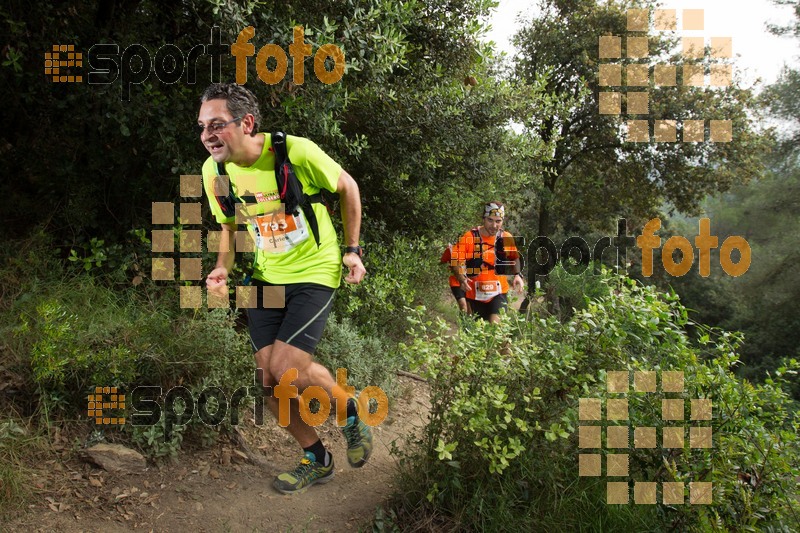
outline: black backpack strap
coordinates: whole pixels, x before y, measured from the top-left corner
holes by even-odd
[[[495,245],[495,255],[496,259],[495,270],[496,274],[501,275],[518,275],[524,266],[524,256],[517,251],[515,260],[509,260],[505,247],[507,243],[516,248],[513,236],[505,237],[505,233],[502,229],[496,236]]]
[[[478,243],[479,256],[466,260],[467,273],[473,272],[473,276],[477,275],[483,267],[483,241],[478,228],[473,228],[471,231],[473,238],[473,251],[474,249],[474,244]]]
[[[500,275],[508,273],[508,266],[507,256],[505,252],[505,239],[503,230],[501,230],[496,234],[495,241],[495,266],[494,266],[496,274]]]
[[[243,203],[243,199],[238,197],[234,192],[233,185],[228,178],[228,195],[215,195],[218,203],[223,213],[227,217],[236,217],[236,203]],[[214,193],[220,192],[219,188],[223,186],[224,178],[227,174],[224,163],[216,162],[217,175],[214,184]],[[245,286],[250,284],[252,274],[255,268],[256,257],[255,255],[249,269],[243,267],[244,275],[242,282]],[[248,199],[255,203],[255,196],[245,196],[244,198]],[[237,228],[241,231],[244,231],[244,224],[237,224]]]
[[[235,210],[236,198],[234,194],[229,179],[228,182],[228,191],[227,195],[221,194],[221,190],[224,185],[224,178],[227,174],[223,163],[216,162],[217,174],[213,185],[214,189],[215,197],[222,212],[225,217],[235,217]]]
[[[214,185],[215,196],[220,207],[223,213],[226,217],[236,217],[236,203],[255,203],[257,198],[253,195],[238,196],[234,191],[234,185],[228,178],[227,188],[228,190],[227,195],[222,195],[220,190],[224,185],[225,177],[227,174],[224,163],[216,162],[217,175]]]
[[[512,265],[509,264],[505,250],[505,241],[502,230],[496,234],[494,247],[495,253],[495,265],[483,261],[483,240],[480,234],[479,228],[473,228],[471,231],[474,239],[478,244],[480,253],[480,257],[467,260],[466,266],[474,271],[482,269],[485,265],[487,269],[494,270],[498,275],[507,274],[509,270],[513,271],[514,268],[509,269]]]
[[[319,246],[319,230],[316,215],[311,204],[322,202],[321,192],[310,196],[303,192],[302,185],[296,175],[288,155],[285,132],[277,131],[271,134],[272,147],[275,155],[275,174],[279,195],[285,207],[285,213],[296,215],[298,207],[302,210],[308,223],[318,248]]]

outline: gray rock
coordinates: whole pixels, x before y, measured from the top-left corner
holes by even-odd
[[[133,450],[117,444],[99,443],[83,451],[85,457],[105,470],[111,472],[130,472],[143,470],[146,466],[146,460],[141,454]]]

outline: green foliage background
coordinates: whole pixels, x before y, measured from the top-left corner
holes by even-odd
[[[186,54],[196,45],[210,43],[212,28],[219,28],[222,43],[233,43],[243,27],[253,25],[256,51],[269,42],[287,48],[295,25],[304,25],[306,39],[313,47],[332,42],[345,53],[347,73],[339,83],[325,86],[312,73],[312,59],[305,60],[305,83],[295,86],[290,75],[274,86],[258,80],[255,57],[248,58],[248,86],[262,102],[263,130],[279,129],[313,139],[357,178],[363,194],[367,235],[377,240],[391,232],[417,230],[421,216],[427,220],[420,238],[458,230],[486,196],[496,193],[497,182],[484,177],[510,175],[510,158],[504,156],[511,87],[492,76],[488,48],[477,40],[483,19],[487,16],[491,2],[388,2],[384,1],[294,2],[280,8],[253,1],[231,2],[189,0],[173,3],[116,0],[110,2],[4,3],[0,16],[7,38],[0,85],[7,96],[6,133],[0,135],[0,150],[13,165],[14,178],[0,184],[9,222],[2,231],[13,236],[25,235],[32,224],[45,223],[57,243],[84,244],[93,237],[116,241],[129,230],[149,224],[151,202],[177,200],[179,174],[197,174],[207,154],[193,131],[200,94],[210,81],[210,58],[202,56],[193,72],[197,79],[190,84],[188,69],[179,83],[162,83],[153,70],[144,84],[131,86],[127,102],[119,79],[110,84],[52,83],[43,76],[44,54],[54,44],[71,44],[84,53],[84,73],[89,72],[88,51],[95,43],[116,43],[121,55],[132,44],[145,46],[152,58],[161,47],[172,43]],[[227,54],[222,60],[221,80],[234,80],[234,58]],[[477,78],[476,87],[465,83],[467,75]],[[443,206],[433,213],[430,205]]]
[[[791,530],[797,527],[800,507],[795,497],[800,459],[799,419],[788,389],[800,365],[791,359],[760,387],[736,378],[738,336],[708,329],[694,342],[687,333],[688,313],[675,295],[666,295],[628,279],[602,275],[606,290],[563,323],[554,317],[528,320],[512,313],[498,327],[481,322],[447,337],[447,323],[428,320],[422,308],[413,316],[414,340],[407,345],[408,360],[430,380],[432,407],[427,430],[401,453],[404,478],[398,501],[404,520],[416,521],[418,514],[451,517],[464,529],[520,531],[569,529],[650,531],[661,530]],[[606,371],[683,371],[684,392],[679,399],[712,398],[714,416],[710,423],[684,422],[712,427],[714,445],[708,449],[690,449],[688,432],[683,449],[629,449],[629,475],[614,481],[685,482],[712,481],[713,505],[604,506],[606,478],[578,478],[578,453],[623,453],[619,450],[578,449],[578,426],[591,423],[578,421],[579,398],[600,398],[605,414]],[[627,398],[630,428],[655,427],[657,432],[672,423],[662,420],[662,394],[630,392]]]

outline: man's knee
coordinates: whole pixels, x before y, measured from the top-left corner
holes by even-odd
[[[259,349],[254,355],[256,369],[257,375],[263,386],[273,386],[277,383],[270,369],[270,364],[273,345],[272,345]]]
[[[278,341],[274,346],[269,363],[269,372],[278,383],[287,372],[293,372],[286,378],[294,376],[293,381],[303,381],[301,376],[305,373],[312,360],[311,355],[300,349]]]

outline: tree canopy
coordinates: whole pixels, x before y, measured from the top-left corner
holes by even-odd
[[[222,3],[208,0],[185,0],[167,5],[149,0],[75,1],[6,4],[0,11],[0,18],[7,31],[0,85],[8,96],[6,114],[9,127],[1,136],[0,147],[18,178],[4,181],[0,190],[11,223],[3,229],[18,235],[29,230],[34,212],[46,217],[60,242],[73,243],[95,235],[118,238],[132,228],[148,224],[151,202],[176,199],[180,174],[197,174],[206,155],[193,130],[201,91],[211,80],[211,58],[201,54],[190,76],[188,67],[177,83],[164,82],[152,71],[145,81],[126,86],[112,73],[94,80],[110,83],[52,83],[43,73],[44,55],[55,44],[71,44],[84,55],[83,74],[88,72],[87,52],[97,43],[119,46],[111,59],[130,72],[152,68],[141,61],[143,54],[154,60],[159,50],[173,44],[187,59],[193,47],[212,44],[214,27],[219,31],[218,43],[233,44],[244,27],[255,28],[251,43],[257,51],[271,42],[288,51],[295,26],[303,26],[306,40],[315,49],[328,42],[344,51],[347,72],[339,82],[327,86],[312,75],[313,58],[306,58],[304,84],[294,84],[291,73],[272,86],[258,80],[255,57],[248,58],[248,86],[262,102],[263,130],[279,129],[314,139],[357,178],[364,194],[367,232],[422,231],[425,237],[450,235],[473,221],[480,201],[506,186],[497,177],[509,176],[507,151],[512,144],[505,128],[513,105],[513,87],[494,77],[491,51],[478,40],[492,2],[473,0],[392,3],[387,1],[303,2],[271,7],[252,1]],[[235,61],[224,50],[221,62],[221,81],[234,80]]]
[[[569,228],[613,227],[617,218],[640,219],[651,216],[667,201],[681,211],[692,212],[709,193],[727,190],[733,184],[746,181],[759,173],[759,155],[765,146],[755,129],[756,117],[754,94],[735,78],[728,87],[689,87],[682,66],[697,66],[707,72],[717,61],[707,49],[701,59],[691,59],[676,50],[677,38],[672,32],[628,32],[628,9],[644,9],[652,18],[654,2],[575,0],[543,0],[540,13],[528,20],[514,39],[518,49],[515,77],[526,82],[547,74],[546,93],[562,100],[562,107],[550,116],[522,117],[525,133],[554,143],[549,159],[531,162],[530,172],[541,176],[541,185],[532,195],[531,213],[539,235],[550,235],[556,227]],[[731,142],[658,142],[656,120],[674,120],[676,141],[681,141],[685,132],[685,120],[703,120],[707,130],[711,120],[731,120],[733,133]],[[630,142],[627,119],[646,120],[649,127],[648,142]],[[609,92],[617,92],[627,114],[603,112],[602,98]],[[620,37],[625,47],[605,58],[600,55],[600,40],[604,37]],[[646,40],[646,51],[634,51],[632,37]],[[619,74],[617,80],[602,80],[603,67]],[[644,65],[644,80],[634,81],[636,65]],[[658,80],[663,65],[666,76],[674,76],[674,81]],[[646,92],[650,105],[633,102]]]
[[[748,184],[734,187],[727,193],[710,199],[704,206],[722,235],[738,234],[746,237],[752,249],[752,268],[738,280],[715,276],[705,280],[687,278],[674,283],[687,305],[697,309],[698,321],[744,332],[743,359],[749,367],[744,370],[748,376],[757,376],[765,370],[774,370],[782,357],[797,357],[800,340],[800,314],[795,303],[800,297],[800,283],[794,269],[800,258],[800,241],[797,230],[800,220],[800,149],[797,144],[800,133],[800,110],[797,98],[800,75],[795,61],[791,66],[786,66],[778,80],[766,88],[758,99],[772,121],[775,139],[772,149],[762,160],[764,171],[758,179]],[[783,28],[774,28],[775,33],[796,37],[796,21]],[[794,397],[800,397],[800,387],[795,386]],[[796,18],[800,21],[800,11],[796,11]],[[796,9],[800,4],[792,2]]]

